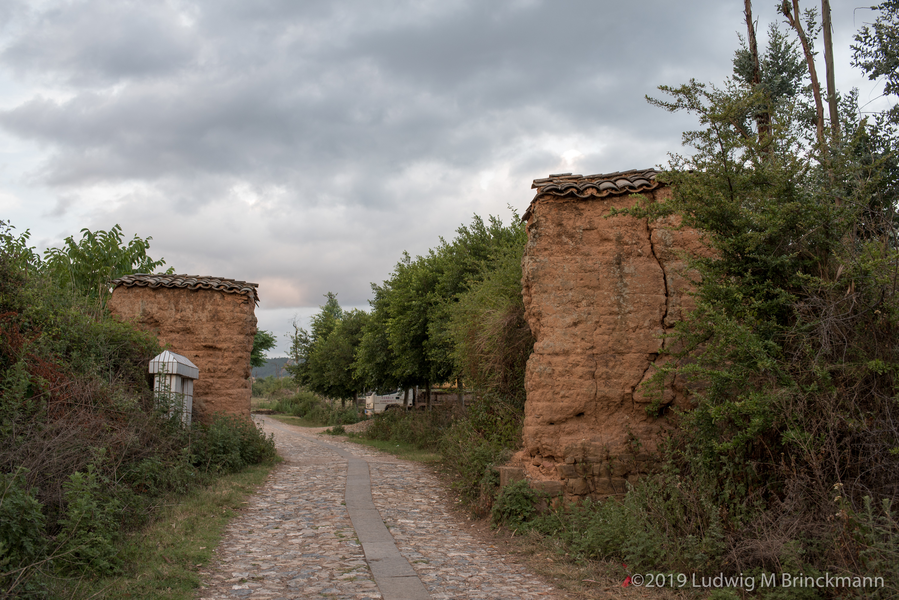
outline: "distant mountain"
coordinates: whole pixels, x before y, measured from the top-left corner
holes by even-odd
[[[274,376],[278,378],[287,377],[291,375],[284,368],[291,359],[284,357],[278,357],[274,358],[268,358],[265,365],[262,367],[252,368],[252,376],[255,378],[261,378],[270,376]]]

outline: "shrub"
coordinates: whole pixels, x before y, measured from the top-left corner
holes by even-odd
[[[216,415],[208,426],[202,425],[195,426],[195,435],[192,448],[194,464],[207,472],[222,473],[234,473],[250,465],[274,459],[276,454],[273,436],[266,436],[256,424],[243,417],[224,415]]]
[[[476,514],[483,515],[489,514],[490,507],[498,487],[499,479],[496,467],[509,459],[512,452],[520,442],[521,420],[522,416],[515,405],[511,405],[495,397],[485,397],[470,404],[463,418],[456,419],[440,438],[439,448],[445,462],[457,472],[458,477],[454,484],[466,501],[470,503]]]
[[[622,497],[599,500],[585,499],[579,502],[556,505],[540,515],[525,509],[520,511],[523,528],[554,538],[573,559],[614,560],[626,563],[632,569],[680,572],[715,572],[740,561],[729,549],[721,506],[711,501],[715,489],[707,482],[686,480],[675,473],[659,473],[645,477]],[[500,495],[494,508],[494,522],[501,522],[507,504],[516,507],[524,503],[514,495],[519,491],[513,488],[508,499]],[[770,569],[784,570],[788,565],[768,563]],[[800,564],[797,572],[806,565]]]
[[[26,571],[44,555],[47,547],[47,538],[45,534],[45,519],[40,502],[35,498],[32,490],[26,489],[23,474],[21,470],[14,473],[0,475],[0,575],[0,595],[11,593],[20,581],[27,580]]]
[[[421,449],[428,450],[436,450],[446,429],[450,426],[454,418],[453,409],[441,406],[428,411],[412,410],[413,411],[389,410],[374,416],[371,422],[363,435],[370,439],[407,443]]]
[[[531,488],[527,480],[519,480],[508,485],[500,491],[493,505],[491,513],[493,526],[503,525],[514,530],[518,529],[533,517],[536,512],[537,493]]]
[[[45,595],[42,582],[49,577],[81,577],[114,572],[123,567],[116,547],[121,533],[146,523],[163,494],[182,493],[220,473],[274,458],[274,444],[246,419],[216,419],[208,426],[183,427],[179,419],[167,417],[165,407],[156,407],[146,374],[147,361],[161,351],[155,338],[111,318],[92,300],[53,280],[41,269],[40,260],[26,245],[27,235],[14,237],[0,221],[0,587],[0,594]]]
[[[276,411],[305,419],[324,426],[353,424],[359,421],[359,415],[355,405],[351,403],[347,404],[325,398],[305,389],[301,390],[290,397],[280,399],[275,407]]]
[[[256,379],[252,385],[252,396],[259,398],[265,398],[269,400],[275,400],[289,396],[297,393],[297,387],[293,379],[289,377],[276,378],[272,375],[270,376]]]
[[[97,473],[92,464],[85,473],[77,472],[72,474],[64,485],[66,506],[65,516],[59,522],[62,529],[57,539],[61,540],[58,562],[64,573],[108,575],[116,573],[122,565],[116,545],[120,535],[118,519],[121,507],[117,499],[108,495],[109,480]]]

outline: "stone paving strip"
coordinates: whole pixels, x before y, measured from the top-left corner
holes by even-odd
[[[557,591],[521,566],[468,533],[461,517],[443,504],[444,493],[438,479],[423,465],[405,461],[366,447],[315,434],[265,418],[263,429],[274,434],[278,450],[284,460],[250,499],[246,511],[230,523],[208,570],[200,572],[205,585],[197,597],[203,600],[326,598],[361,600],[442,599],[525,599],[562,597]]]

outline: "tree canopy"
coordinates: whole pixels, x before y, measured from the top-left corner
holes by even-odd
[[[884,79],[884,95],[899,97],[899,0],[887,0],[874,8],[880,13],[873,24],[863,26],[855,38],[856,44],[852,45],[854,66],[858,67],[872,80]],[[895,104],[889,111],[889,116],[893,125],[899,125],[899,104]]]
[[[273,348],[277,342],[276,336],[270,332],[265,330],[258,330],[254,337],[254,341],[250,360],[251,366],[255,368],[262,367],[266,364],[266,359],[265,352]]]
[[[66,238],[61,248],[49,248],[44,253],[44,268],[58,281],[71,291],[96,301],[99,306],[104,306],[109,295],[109,282],[116,278],[135,273],[149,273],[166,264],[164,259],[155,260],[148,255],[151,237],[141,239],[136,235],[126,243],[121,227],[117,223],[108,231],[99,230],[95,232],[85,228],[81,230],[82,238],[76,242],[72,236]]]
[[[291,368],[299,384],[334,398],[348,398],[364,390],[391,391],[396,389],[467,380],[481,389],[491,386],[501,380],[519,382],[503,389],[503,395],[513,390],[523,397],[523,364],[533,345],[521,315],[521,260],[525,239],[524,227],[517,215],[513,215],[513,222],[506,226],[497,217],[474,217],[469,225],[459,227],[452,241],[441,240],[427,254],[413,258],[405,252],[388,279],[372,286],[371,312],[343,311],[337,302],[336,294],[328,293],[326,302],[312,321],[311,331],[296,327],[291,353],[297,364]],[[490,348],[505,355],[517,352],[517,360],[498,359],[493,366],[493,370],[512,369],[516,373],[492,379],[483,375],[491,369],[476,368],[467,351],[460,350],[464,345],[473,350],[479,336],[500,336],[504,326],[512,326],[526,333],[514,347],[502,347],[486,342],[481,343],[479,356],[484,357]],[[489,326],[487,314],[498,310],[504,314]],[[518,314],[517,319],[505,320],[513,313]],[[524,399],[517,397],[516,404],[521,405]]]

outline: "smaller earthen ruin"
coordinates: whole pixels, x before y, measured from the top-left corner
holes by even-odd
[[[626,491],[627,483],[652,469],[657,442],[669,424],[667,418],[646,415],[648,399],[639,388],[652,374],[664,342],[663,337],[692,305],[685,256],[702,250],[698,233],[670,221],[653,223],[627,215],[610,216],[612,210],[632,207],[641,195],[647,202],[664,202],[671,190],[658,182],[654,169],[588,176],[563,174],[533,181],[537,192],[523,218],[527,222],[528,240],[523,260],[523,290],[526,318],[537,341],[526,369],[526,401],[522,451],[515,456],[513,472],[503,473],[504,477],[528,476],[534,486],[571,497],[616,495]],[[682,383],[675,380],[664,392],[663,405],[689,406]]]
[[[113,315],[157,336],[161,344],[176,353],[187,357],[199,370],[199,379],[194,382],[192,416],[206,423],[216,413],[249,417],[251,392],[249,379],[251,372],[250,359],[256,328],[255,306],[258,302],[257,284],[229,279],[203,276],[134,274],[112,281],[114,289],[107,306]]]

